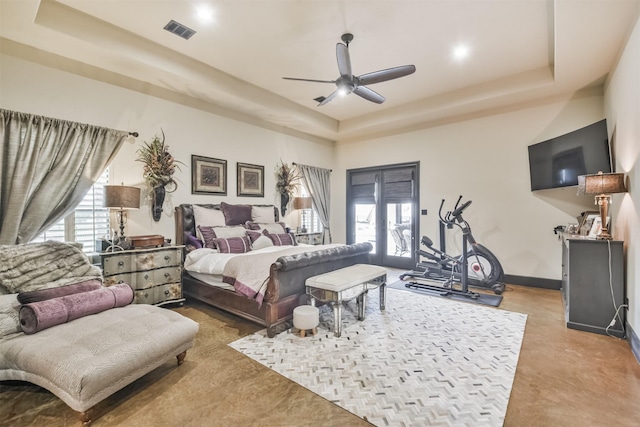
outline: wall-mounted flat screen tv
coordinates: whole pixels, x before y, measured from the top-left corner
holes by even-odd
[[[532,145],[528,146],[531,184],[531,191],[546,189],[578,185],[578,175],[595,174],[599,172],[608,173],[612,171],[606,121],[604,119],[596,123],[566,134]]]

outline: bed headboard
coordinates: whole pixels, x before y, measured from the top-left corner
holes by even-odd
[[[176,245],[180,245],[184,244],[184,240],[185,232],[196,237],[196,226],[192,204],[181,204],[175,208],[176,237],[175,242]],[[273,207],[274,211],[274,222],[279,222],[279,212],[276,206],[263,204],[256,204],[250,206],[267,207]],[[221,210],[221,204],[197,204],[197,206],[203,207],[208,209]]]

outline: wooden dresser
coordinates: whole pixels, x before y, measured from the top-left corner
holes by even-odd
[[[134,290],[134,303],[160,305],[171,303],[183,303],[182,290],[182,262],[183,246],[169,246],[156,248],[130,250],[114,252],[101,252],[101,261],[105,286],[109,286],[121,283],[127,283]]]

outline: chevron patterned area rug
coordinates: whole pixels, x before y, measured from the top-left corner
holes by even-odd
[[[296,333],[283,332],[270,340],[265,329],[228,345],[269,368],[377,426],[502,426],[505,416],[525,328],[526,315],[472,304],[425,296],[402,290],[387,289],[386,312],[379,312],[378,291],[369,291],[365,321],[356,321],[356,301],[349,302],[343,310],[343,330],[341,338],[334,337],[332,330],[332,312],[329,306],[320,307],[320,325],[316,336],[302,338]]]

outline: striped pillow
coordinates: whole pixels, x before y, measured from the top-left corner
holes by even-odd
[[[270,238],[274,245],[277,246],[292,245],[296,247],[297,243],[293,234],[291,233],[270,233],[266,230],[263,230],[264,235]]]
[[[220,238],[246,237],[246,229],[241,226],[230,226],[218,227],[202,226],[198,226],[198,228],[202,234],[204,246],[205,248],[216,249],[214,240]]]
[[[248,252],[252,250],[251,244],[248,237],[240,237],[220,238],[214,239],[214,243],[218,249],[219,253],[244,253]]]

